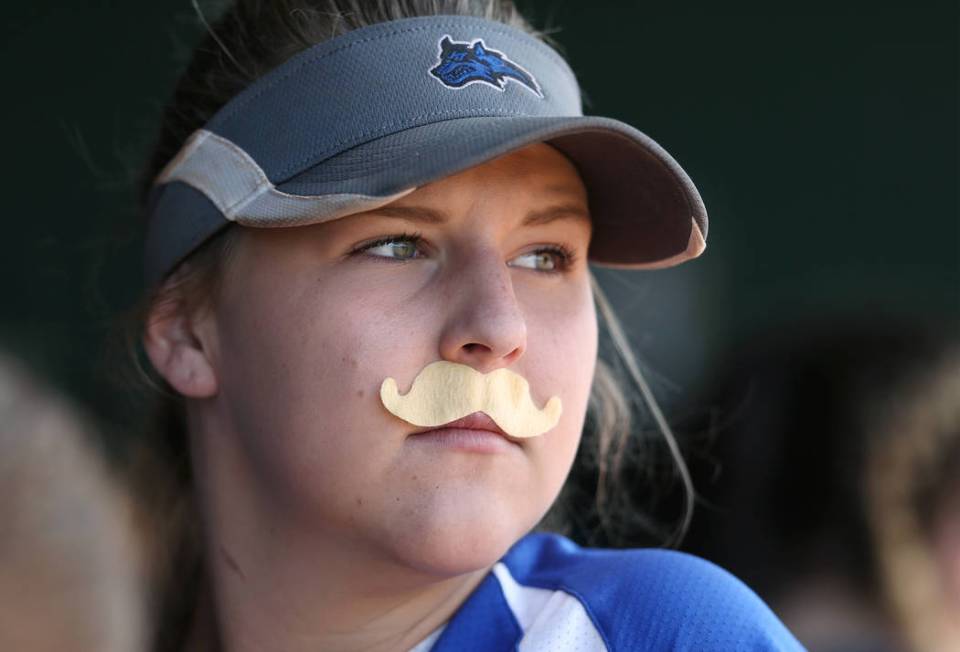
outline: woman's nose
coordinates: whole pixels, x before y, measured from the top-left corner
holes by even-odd
[[[526,348],[527,328],[525,316],[515,294],[511,272],[498,251],[490,250],[474,255],[450,272],[444,304],[440,308],[447,316],[440,342],[440,354],[443,359],[469,365],[483,373],[509,366],[522,356]]]

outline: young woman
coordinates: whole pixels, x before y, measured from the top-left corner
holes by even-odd
[[[558,498],[586,430],[604,453],[629,432],[626,394],[598,358],[598,305],[622,352],[624,340],[593,282],[587,263],[652,270],[696,257],[705,247],[706,215],[696,189],[676,162],[644,134],[615,120],[582,116],[578,83],[562,58],[531,31],[508,1],[240,1],[209,29],[168,106],[145,186],[147,292],[142,311],[142,344],[169,398],[161,424],[185,523],[167,559],[174,583],[167,585],[157,646],[171,649],[278,650],[795,650],[800,646],[755,594],[727,573],[697,558],[662,550],[582,549],[558,534],[532,532]],[[630,357],[625,365],[646,392]]]

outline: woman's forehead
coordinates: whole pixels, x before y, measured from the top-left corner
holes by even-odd
[[[568,174],[547,173],[511,174],[501,166],[486,164],[421,187],[403,197],[383,206],[345,218],[356,223],[368,220],[398,219],[420,227],[435,228],[458,226],[474,217],[486,224],[498,223],[513,228],[532,228],[554,223],[571,225],[589,230],[592,224],[588,206],[586,189],[574,170]]]
[[[487,207],[473,205],[464,209],[465,204],[445,205],[440,201],[417,203],[415,197],[384,206],[364,213],[355,214],[344,219],[344,224],[376,220],[395,219],[420,226],[461,226],[461,218],[472,212],[483,218],[484,223],[499,221],[514,228],[529,228],[553,224],[566,224],[579,227],[589,231],[592,223],[586,204],[577,200],[575,194],[568,192],[555,192],[556,201],[536,200],[521,203],[512,201],[510,210],[483,210]]]
[[[432,200],[445,200],[450,195],[462,196],[471,192],[479,194],[502,192],[515,193],[510,196],[514,201],[536,203],[564,201],[586,205],[588,192],[575,166],[555,148],[543,143],[535,143],[421,186],[411,193],[392,202],[389,206],[421,205]]]

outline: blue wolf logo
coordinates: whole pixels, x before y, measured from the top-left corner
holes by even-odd
[[[480,38],[472,42],[455,42],[446,34],[440,42],[439,62],[429,72],[445,85],[452,88],[461,88],[471,83],[480,82],[488,84],[503,92],[507,80],[512,80],[520,84],[542,99],[543,95],[534,77],[519,65],[510,60],[502,53],[488,48]]]

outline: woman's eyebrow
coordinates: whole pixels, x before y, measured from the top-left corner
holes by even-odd
[[[522,219],[521,226],[535,226],[547,224],[559,220],[568,220],[590,222],[589,211],[580,203],[565,203],[530,212]],[[370,214],[388,217],[394,217],[416,223],[423,223],[437,225],[448,222],[448,216],[441,211],[426,207],[418,206],[399,206],[387,205],[369,211]]]
[[[574,203],[570,204],[561,204],[528,213],[523,220],[521,226],[533,226],[547,224],[561,219],[590,223],[590,217],[586,207],[579,203]]]

